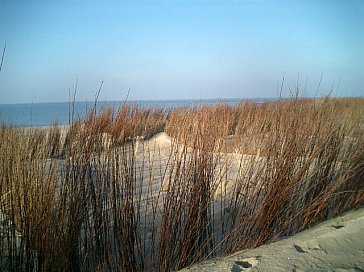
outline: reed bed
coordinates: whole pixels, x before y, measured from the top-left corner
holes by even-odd
[[[84,121],[76,121],[66,128],[55,125],[48,129],[0,127],[0,263],[2,270],[17,271],[171,271],[183,268],[205,259],[230,254],[238,250],[255,247],[289,236],[348,210],[357,208],[364,203],[364,100],[360,98],[336,99],[332,98],[314,99],[295,98],[260,104],[246,102],[233,106],[223,104],[166,110],[125,104],[118,109],[107,108],[97,115],[92,110]]]

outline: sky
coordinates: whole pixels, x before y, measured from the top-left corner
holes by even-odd
[[[69,91],[77,83],[76,101],[93,101],[102,81],[103,86],[98,100],[124,100],[130,88],[129,100],[140,100],[257,98],[277,97],[283,79],[283,95],[289,95],[298,86],[302,94],[310,96],[331,94],[335,96],[364,96],[364,1],[265,1],[261,0],[241,1],[91,1],[10,1],[0,0],[0,51],[7,44],[0,78],[0,103],[27,103],[68,101]]]

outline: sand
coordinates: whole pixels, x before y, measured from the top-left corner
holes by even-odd
[[[249,250],[244,250],[223,258],[217,258],[200,263],[181,271],[230,271],[234,272],[243,271],[293,271],[297,272],[302,271],[332,271],[336,272],[347,271],[364,271],[364,207],[356,211],[350,212],[344,215],[322,223],[311,229],[302,232],[290,238]]]

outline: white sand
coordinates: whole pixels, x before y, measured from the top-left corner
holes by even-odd
[[[244,271],[333,271],[337,272],[344,271],[364,271],[364,207],[358,210],[348,213],[344,216],[338,217],[320,224],[310,230],[304,231],[290,238],[250,250],[241,251],[224,258],[217,258],[200,263],[182,271],[231,271],[233,272]]]

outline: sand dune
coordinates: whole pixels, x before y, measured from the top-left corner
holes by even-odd
[[[230,271],[234,272],[243,271],[330,271],[336,272],[347,271],[364,271],[364,207],[356,211],[350,212],[344,215],[322,223],[311,229],[302,232],[290,238],[266,245],[250,250],[246,250],[238,252],[226,257],[213,259],[193,266],[189,269],[185,269],[181,271]]]

